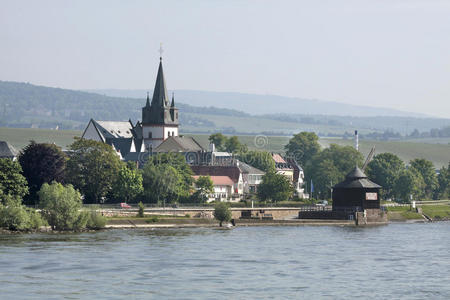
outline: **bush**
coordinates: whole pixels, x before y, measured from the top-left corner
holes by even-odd
[[[105,217],[94,210],[92,210],[88,213],[88,217],[86,226],[88,229],[92,229],[96,230],[104,228],[106,224],[106,217]]]
[[[143,203],[141,202],[139,202],[138,205],[138,212],[137,217],[142,217],[140,218],[144,217],[144,211],[145,207]]]
[[[50,185],[44,182],[39,192],[40,204],[42,208],[43,215],[53,230],[79,230],[85,227],[89,216],[85,214],[81,214],[80,211],[82,203],[80,193],[74,189],[72,185],[63,186],[62,184],[54,182]]]
[[[152,216],[144,222],[149,223],[155,223],[159,221],[159,220],[158,216]]]
[[[227,204],[223,202],[220,202],[215,205],[214,216],[220,223],[220,226],[222,226],[222,224],[225,220],[227,222],[231,220],[231,216],[232,216],[231,212]]]
[[[32,209],[28,209],[21,205],[11,206],[6,207],[4,206],[0,207],[0,227],[6,228],[10,230],[17,231],[26,231],[34,229],[38,229],[45,224],[41,217],[39,213]]]

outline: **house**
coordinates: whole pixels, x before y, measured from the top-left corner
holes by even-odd
[[[234,183],[232,179],[228,176],[210,176],[211,179],[213,183],[214,189],[214,190],[213,194],[209,195],[207,202],[219,201],[222,202],[226,201],[230,201],[231,197],[233,193],[233,187]],[[196,175],[192,177],[196,180],[201,176],[197,175]]]
[[[195,139],[191,137],[177,136],[171,136],[165,140],[155,149],[153,149],[153,152],[158,153],[166,153],[170,152],[182,154],[186,158],[186,162],[191,165],[195,165],[200,164],[207,159],[207,155],[206,151]]]
[[[226,176],[230,178],[233,183],[231,192],[228,196],[231,201],[236,202],[240,201],[241,197],[243,196],[244,190],[244,183],[242,173],[237,165],[218,166],[208,165],[191,165],[191,168],[194,174],[198,176],[205,176],[209,175],[210,177],[217,176]]]
[[[244,193],[247,194],[251,193],[253,194],[257,192],[258,185],[262,182],[262,177],[265,173],[265,172],[245,163],[239,161],[238,164],[237,164],[242,174],[244,186]]]
[[[296,195],[300,197],[301,198],[308,198],[309,195],[305,194],[303,184],[304,186],[304,172],[302,168],[297,162],[294,158],[286,158],[287,163],[292,167],[293,171],[293,186],[295,190]]]
[[[276,171],[279,174],[284,175],[292,184],[294,180],[294,170],[290,165],[281,155],[276,153],[272,153],[272,157],[275,163]]]
[[[13,146],[6,141],[0,141],[0,158],[6,158],[11,159],[14,161],[16,160],[19,153]]]

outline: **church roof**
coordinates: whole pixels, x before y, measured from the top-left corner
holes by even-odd
[[[189,137],[171,136],[162,142],[154,151],[157,152],[197,152],[206,150],[193,138]]]
[[[0,141],[0,158],[12,158],[18,156],[19,152],[11,145],[8,142],[4,141]]]
[[[162,64],[162,60],[160,60],[155,87],[153,92],[152,103],[152,107],[153,105],[165,107],[169,105],[169,100],[165,81]]]
[[[93,120],[94,124],[99,132],[103,137],[104,139],[111,138],[132,138],[133,136],[132,132],[133,128],[130,122],[126,121],[97,121]]]
[[[346,179],[342,182],[335,185],[334,188],[382,188],[379,185],[369,180],[362,170],[357,167],[356,166],[353,170],[346,175]]]

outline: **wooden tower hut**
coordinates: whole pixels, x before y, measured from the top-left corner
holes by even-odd
[[[332,196],[333,201],[332,206],[333,211],[347,211],[360,212],[369,209],[380,209],[380,202],[379,191],[382,187],[369,180],[362,170],[357,167],[354,168],[346,177],[343,182],[337,184],[333,187]]]

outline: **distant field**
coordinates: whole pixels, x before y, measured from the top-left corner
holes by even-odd
[[[54,143],[60,146],[65,149],[68,145],[72,143],[75,136],[81,136],[82,132],[81,131],[67,130],[55,130],[43,129],[21,128],[12,128],[0,127],[0,140],[4,140],[9,142],[12,145],[18,150],[19,150],[28,144],[31,139],[37,142],[41,142]]]
[[[403,160],[407,162],[415,158],[425,158],[433,162],[437,168],[448,165],[450,158],[450,145],[446,144],[405,141],[372,141],[362,140],[360,143],[360,150],[365,157],[374,145],[376,149],[376,153],[391,152],[397,155]],[[72,143],[75,136],[81,136],[82,131],[35,129],[13,128],[0,127],[0,140],[6,140],[19,150],[31,141],[54,143],[64,148],[68,145]],[[248,146],[252,150],[263,150],[273,152],[284,152],[284,147],[288,142],[290,137],[254,135],[244,135],[239,137],[240,141]],[[338,138],[321,138],[319,141],[323,147],[327,147],[332,143],[343,145],[353,145],[353,140],[346,140]],[[186,134],[186,136],[194,136],[204,147],[208,147],[208,139],[209,135],[203,134]]]
[[[411,141],[374,141],[362,140],[360,143],[360,152],[366,157],[374,145],[376,150],[375,154],[386,152],[390,152],[396,154],[406,163],[415,158],[424,158],[433,162],[436,168],[440,168],[443,166],[447,166],[450,160],[450,145],[446,144],[410,142]],[[268,136],[256,135],[252,136],[239,136],[239,140],[248,146],[252,150],[263,150],[273,152],[284,152],[284,147],[288,142],[291,137]],[[343,145],[354,145],[354,141],[350,139],[346,140],[339,138],[320,138],[319,142],[323,147],[327,147],[332,143]],[[208,135],[197,135],[193,134],[188,136],[193,136],[206,148],[208,144]]]

